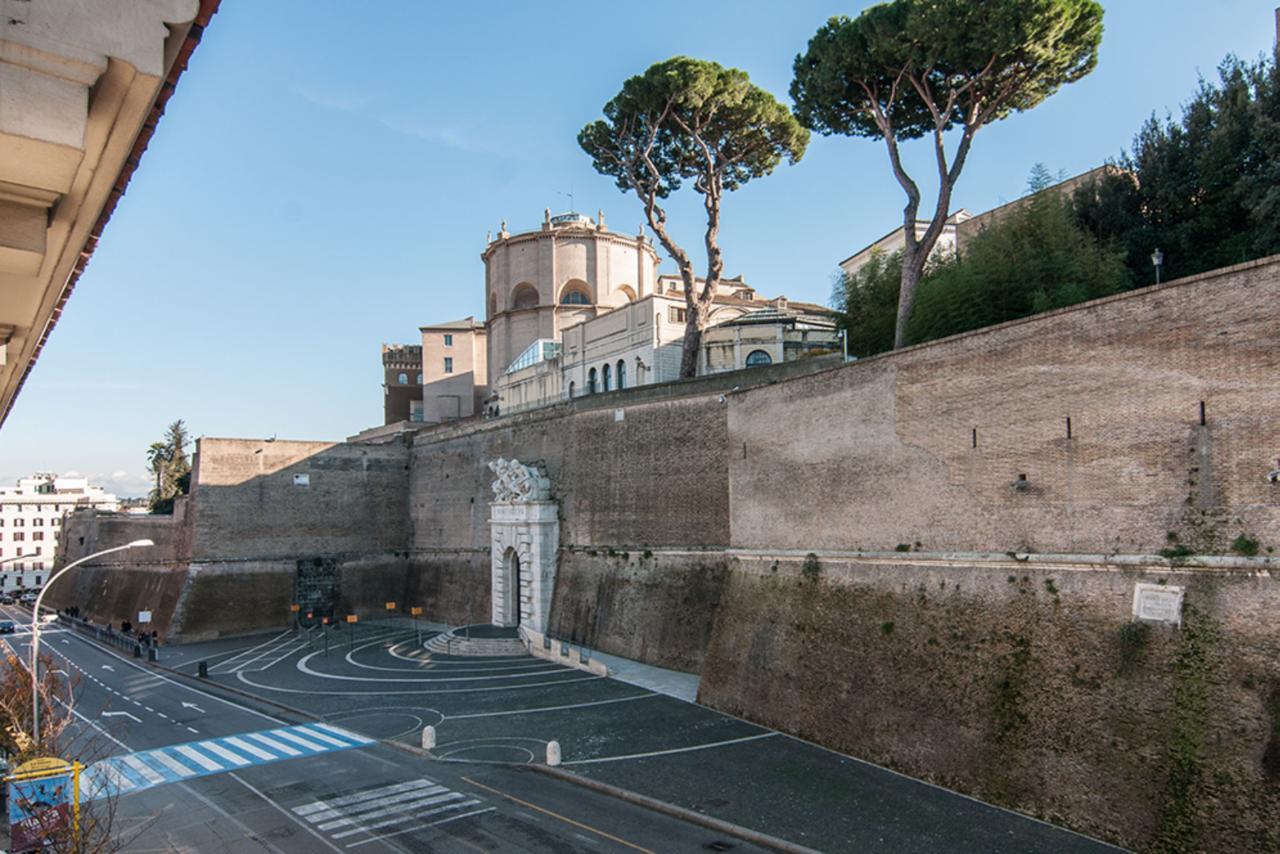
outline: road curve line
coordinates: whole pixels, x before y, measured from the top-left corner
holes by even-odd
[[[365,691],[337,691],[320,688],[312,689],[288,688],[257,683],[248,678],[244,673],[238,671],[236,675],[240,682],[255,688],[281,693],[306,695],[372,697],[395,695],[430,695],[522,690],[530,688],[562,685],[608,678],[596,675],[586,675],[582,677],[516,685],[447,689],[409,690],[393,690],[373,689]],[[579,671],[566,669],[565,672],[571,674]]]
[[[643,758],[697,751],[774,737],[781,734],[775,730],[741,738],[680,748],[625,755],[577,760],[561,762],[563,766],[601,763]]]

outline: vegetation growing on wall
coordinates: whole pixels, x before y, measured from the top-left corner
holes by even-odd
[[[1170,770],[1161,798],[1157,842],[1159,850],[1174,852],[1189,852],[1197,850],[1198,825],[1197,811],[1204,775],[1206,741],[1209,727],[1210,694],[1214,676],[1213,653],[1220,636],[1216,620],[1188,601],[1184,606],[1181,649],[1175,662],[1173,722],[1167,745],[1167,759]]]

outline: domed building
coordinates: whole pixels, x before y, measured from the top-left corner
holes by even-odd
[[[539,340],[561,341],[561,330],[655,293],[659,255],[642,234],[632,237],[609,231],[600,213],[596,219],[574,212],[553,216],[547,208],[540,230],[508,234],[505,221],[496,238],[490,240],[481,255],[485,268],[485,284],[488,374],[490,378],[500,377],[512,362]]]

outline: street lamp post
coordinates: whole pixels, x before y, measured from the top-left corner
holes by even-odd
[[[32,724],[34,745],[38,750],[40,742],[39,717],[39,702],[38,657],[40,624],[39,613],[43,598],[52,584],[68,571],[85,562],[104,555],[137,547],[149,547],[155,545],[151,539],[139,539],[124,545],[104,550],[88,555],[69,564],[51,576],[42,587],[32,607],[32,640],[31,649],[32,701],[33,719]]]
[[[1151,255],[1151,260],[1155,269],[1155,284],[1159,285],[1161,281],[1161,273],[1164,257],[1164,253],[1157,247]]]

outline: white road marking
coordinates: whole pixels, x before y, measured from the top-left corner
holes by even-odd
[[[282,738],[301,746],[308,750],[315,752],[320,752],[325,750],[324,746],[300,737],[293,733],[286,730],[276,730],[269,732],[273,737]]]
[[[178,745],[173,749],[210,771],[219,771],[224,770],[223,767],[197,751],[186,745]]]
[[[333,745],[341,747],[349,747],[352,742],[359,744],[372,744],[375,740],[327,724],[317,723],[306,725],[301,725],[296,729],[302,733]],[[341,737],[334,739],[333,734]],[[320,730],[328,731],[331,735]]]
[[[236,676],[238,680],[249,686],[262,690],[281,693],[326,696],[381,697],[391,695],[427,695],[473,693],[519,690],[529,688],[564,685],[579,682],[600,680],[608,677],[590,675],[517,685],[446,689],[412,689],[394,690],[338,691],[326,689],[303,689],[289,688],[256,682],[250,679],[242,672],[237,672]],[[390,682],[419,682],[423,680],[371,680]],[[561,668],[565,674],[575,674],[580,671],[565,668]]]
[[[152,785],[156,785],[165,782],[165,778],[138,759],[137,755],[127,754],[118,758],[118,761],[137,773],[145,780]]]
[[[571,765],[590,764],[619,761],[697,751],[773,737],[782,734],[773,730],[751,736],[735,739],[686,747],[642,753],[568,761],[562,763],[562,765]]]
[[[191,732],[197,734],[198,734],[199,731],[193,727],[187,726],[186,729]]]
[[[294,748],[260,733],[248,733],[244,736],[260,743],[282,754],[289,756],[299,756],[303,754]]]
[[[363,823],[370,819],[396,815],[390,821],[368,824],[355,829],[332,834],[335,840],[367,830],[402,822],[417,816],[405,814],[419,807],[426,807],[464,799],[465,796],[457,792],[448,791],[443,794],[436,795],[419,800],[361,814],[357,817],[342,818],[319,825],[321,830],[329,830]],[[465,804],[453,804],[442,809],[461,807]],[[438,809],[424,814],[442,811]],[[473,800],[471,804],[480,803]]]
[[[267,760],[276,760],[280,757],[260,749],[240,738],[232,736],[233,737],[225,737],[225,741],[233,747],[248,753],[260,759]]]
[[[141,723],[141,720],[130,713],[122,711],[117,711],[111,712],[105,711],[101,713],[101,717],[110,717],[123,716],[137,723]]]
[[[310,833],[328,849],[335,852],[342,852],[327,839],[304,822],[298,821],[296,817],[291,815],[285,808],[270,799],[266,795],[234,773],[230,773],[229,776],[251,791],[272,807]]]
[[[373,842],[387,839],[391,837],[420,830],[421,826],[408,828],[347,844],[348,849],[356,847]],[[467,817],[495,811],[494,806],[468,812],[449,816],[443,819],[425,823],[428,826],[433,827]],[[482,803],[478,801],[469,801],[421,814],[417,817],[425,816],[444,811],[448,809],[462,808],[470,805]],[[373,826],[376,828],[396,823],[394,820]]]
[[[414,789],[418,789],[439,785],[425,777],[416,780],[377,788],[325,801],[320,801],[294,808],[293,813],[304,817],[321,810],[333,807],[345,806]]]
[[[374,798],[346,807],[334,807],[306,815],[308,821],[315,823],[337,818],[344,815],[353,816],[383,808],[393,804],[418,801],[425,798],[448,793],[448,789],[437,784],[423,788],[420,787],[393,795]],[[328,829],[328,825],[321,825],[322,829]]]
[[[565,705],[509,710],[445,716],[443,717],[448,720],[516,715],[565,710],[645,699],[664,695],[654,692],[618,698]]]
[[[245,766],[251,764],[249,760],[224,748],[215,742],[211,741],[202,741],[197,746],[214,754],[237,766]]]
[[[187,777],[194,776],[197,772],[190,768],[178,762],[162,750],[153,750],[139,756],[144,756],[166,767],[172,772],[180,777]]]

